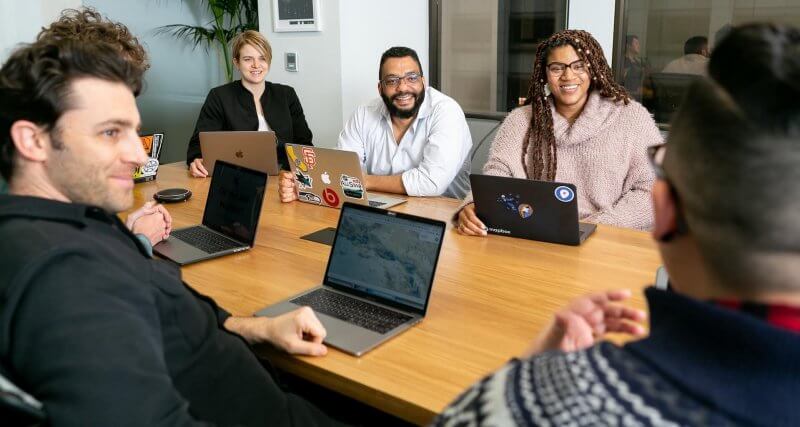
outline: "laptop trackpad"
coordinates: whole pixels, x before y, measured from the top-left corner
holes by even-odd
[[[335,237],[336,229],[332,227],[330,227],[299,237],[302,239],[331,246],[332,246]]]
[[[188,260],[192,260],[208,256],[208,253],[205,252],[176,238],[172,238],[163,241],[154,246],[154,252],[157,254],[170,259],[180,264],[184,263]]]

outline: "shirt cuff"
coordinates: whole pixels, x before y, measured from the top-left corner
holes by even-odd
[[[153,250],[152,245],[148,238],[147,238],[144,234],[139,233],[135,234],[135,236],[139,241],[140,242],[142,247],[150,258],[154,257],[153,256]]]

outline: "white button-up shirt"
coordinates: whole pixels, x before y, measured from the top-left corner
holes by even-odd
[[[429,86],[425,91],[425,98],[414,120],[398,144],[395,140],[390,115],[381,98],[359,107],[345,125],[338,139],[338,149],[357,152],[362,166],[369,175],[393,175],[402,174],[402,180],[408,196],[434,196],[443,195],[462,199],[469,190],[468,176],[470,167],[469,155],[472,145],[470,132],[463,111],[456,101]]]

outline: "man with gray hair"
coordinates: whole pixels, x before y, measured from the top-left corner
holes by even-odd
[[[695,81],[671,128],[668,145],[650,148],[658,178],[653,189],[655,224],[653,233],[671,279],[671,290],[646,289],[651,316],[649,337],[621,347],[597,340],[608,331],[644,335],[644,313],[618,304],[630,294],[626,291],[613,291],[576,300],[557,315],[522,360],[514,360],[464,393],[435,421],[436,425],[735,425],[800,426],[800,380],[800,209],[800,43],[800,29],[777,25],[751,25],[734,29],[712,54],[708,79]]]

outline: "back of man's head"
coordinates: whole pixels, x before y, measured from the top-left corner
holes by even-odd
[[[133,93],[138,93],[142,85],[143,70],[119,54],[118,46],[102,42],[87,42],[69,39],[57,40],[47,40],[23,46],[13,52],[0,70],[0,174],[10,183],[14,174],[16,149],[11,136],[11,128],[14,123],[21,120],[29,121],[39,126],[47,132],[57,131],[58,120],[67,111],[72,108],[71,83],[80,78],[92,77],[107,81],[122,83],[129,87]]]
[[[397,46],[390,48],[383,53],[380,60],[379,71],[379,80],[383,79],[382,70],[383,66],[386,61],[390,58],[396,58],[411,57],[416,63],[420,71],[420,75],[423,75],[422,67],[418,56],[415,50],[407,47]]]
[[[709,63],[710,79],[697,81],[691,88],[672,125],[664,168],[674,187],[689,231],[694,237],[709,267],[723,285],[739,292],[752,293],[779,291],[800,291],[800,169],[800,36],[799,29],[784,26],[763,24],[736,28],[715,50]]]
[[[105,42],[115,47],[129,60],[144,71],[150,67],[146,51],[138,40],[125,25],[107,19],[94,9],[89,7],[78,9],[65,9],[61,14],[58,20],[43,29],[37,36],[37,42],[49,42],[61,40],[75,40],[85,42]]]
[[[703,36],[695,36],[690,38],[685,42],[684,47],[684,55],[693,54],[703,54],[707,51],[708,45],[708,38]]]

